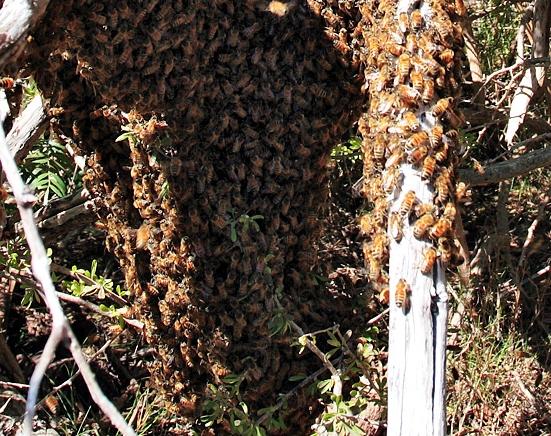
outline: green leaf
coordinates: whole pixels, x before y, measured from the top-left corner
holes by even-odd
[[[288,380],[293,382],[295,381],[299,381],[303,380],[308,376],[305,374],[299,374],[288,377]]]

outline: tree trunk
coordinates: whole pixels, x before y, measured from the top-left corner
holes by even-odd
[[[385,8],[369,10],[371,25],[364,36],[367,42],[366,71],[371,106],[359,125],[363,135],[365,193],[374,210],[362,218],[362,230],[366,236],[364,251],[370,276],[382,299],[390,303],[390,324],[388,378],[388,435],[445,435],[445,361],[447,318],[447,298],[444,268],[450,262],[454,242],[452,229],[456,213],[453,173],[457,148],[457,127],[461,119],[453,110],[461,79],[460,48],[462,43],[461,30],[455,20],[465,12],[461,2],[450,3],[438,1],[385,2]]]

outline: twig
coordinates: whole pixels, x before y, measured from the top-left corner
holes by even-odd
[[[0,128],[0,162],[13,191],[16,200],[31,256],[31,266],[33,274],[43,289],[46,303],[52,316],[52,330],[45,346],[41,357],[36,366],[30,381],[23,434],[29,436],[32,432],[32,422],[36,407],[36,402],[41,382],[48,365],[53,359],[58,343],[68,339],[70,350],[81,372],[93,399],[114,425],[123,435],[135,435],[134,431],[125,421],[121,414],[101,390],[95,379],[94,375],[83,354],[77,339],[70,327],[56,294],[55,288],[51,279],[46,252],[34,221],[32,207],[36,199],[22,180],[12,156],[7,145],[4,131]]]
[[[387,308],[382,312],[368,321],[367,324],[367,325],[371,325],[376,323],[377,322],[383,317],[390,312],[390,308]]]
[[[524,175],[536,169],[545,167],[551,165],[551,146],[545,148],[536,150],[525,154],[517,158],[487,166],[485,168],[485,172],[481,174],[473,170],[457,170],[458,178],[472,186],[484,186],[504,181],[516,177]]]
[[[0,387],[9,388],[24,389],[28,389],[29,387],[29,385],[27,384],[10,382],[0,381]]]
[[[104,311],[97,305],[78,297],[60,292],[56,293],[60,300],[75,304],[106,317],[113,318],[117,318],[122,315],[117,313],[109,312]],[[122,316],[122,318],[125,322],[127,324],[139,330],[142,330],[144,326],[140,321]]]
[[[308,338],[308,334],[305,334],[303,330],[293,321],[289,319],[289,323],[299,336],[299,343],[306,346],[309,350],[319,358],[327,369],[331,372],[334,384],[332,393],[341,398],[342,394],[342,382],[339,371],[335,368],[331,362],[326,356],[315,344],[315,343]],[[304,341],[304,344],[301,342]]]

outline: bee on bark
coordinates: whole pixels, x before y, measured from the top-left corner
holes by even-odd
[[[415,70],[411,72],[410,77],[411,82],[414,89],[421,94],[423,101],[424,101],[423,95],[424,89],[424,81],[422,72],[416,71]]]
[[[450,174],[447,168],[442,168],[441,173],[437,177],[435,182],[435,186],[438,193],[436,200],[443,204],[445,200],[449,197],[449,189],[451,185]]]
[[[453,102],[454,99],[451,97],[446,97],[448,98],[443,98],[439,100],[432,106],[431,111],[434,117],[440,117],[451,109]]]
[[[396,286],[395,293],[395,302],[397,307],[401,308],[407,306],[407,300],[409,297],[410,289],[408,283],[403,279],[399,279],[399,280]]]
[[[425,214],[418,219],[415,223],[413,229],[413,233],[416,238],[419,239],[423,238],[426,235],[430,228],[434,223],[434,216],[431,214]]]
[[[398,212],[391,212],[389,220],[389,231],[390,235],[397,243],[401,240],[403,236],[403,219]]]
[[[424,179],[430,179],[432,176],[434,172],[436,165],[436,159],[432,156],[427,156],[424,160],[423,162],[422,171],[421,177]]]
[[[454,61],[454,57],[455,55],[453,50],[448,48],[439,53],[439,57],[443,64],[447,69],[451,69],[453,65]]]
[[[406,111],[403,115],[403,120],[408,129],[412,131],[415,131],[419,129],[420,125],[419,119],[415,113],[410,111]]]
[[[433,247],[429,247],[424,251],[423,256],[423,260],[421,264],[421,272],[424,274],[428,274],[432,272],[437,257],[437,253],[436,251]]]
[[[441,147],[436,150],[434,154],[435,159],[438,163],[442,163],[447,159],[448,153],[448,146],[447,142],[444,142]]]
[[[410,153],[408,157],[408,162],[409,162],[415,165],[424,160],[426,156],[427,156],[429,151],[427,146],[423,145],[413,149]]]
[[[432,147],[434,148],[438,146],[442,141],[443,133],[443,127],[440,125],[435,125],[430,131],[429,136],[430,142]]]
[[[420,132],[413,133],[406,142],[405,146],[407,150],[411,150],[428,145],[429,143],[429,135],[428,133],[424,131],[420,131]]]
[[[390,291],[388,286],[384,286],[379,294],[379,301],[383,304],[387,305],[389,304],[390,296]]]
[[[407,35],[406,40],[406,50],[410,52],[412,54],[416,53],[419,47],[418,42],[417,36],[412,33],[411,33]]]
[[[411,28],[415,31],[419,31],[423,25],[424,24],[424,20],[422,15],[419,9],[415,9],[411,14],[410,18],[411,22]]]
[[[411,212],[413,207],[416,203],[417,199],[415,191],[411,190],[404,195],[402,202],[400,206],[399,212],[402,217],[408,217]]]
[[[407,12],[401,12],[398,17],[398,26],[401,32],[405,34],[408,31],[410,26],[409,19]]]
[[[371,247],[371,252],[373,257],[379,260],[382,260],[384,255],[387,251],[388,243],[388,239],[385,233],[382,232],[375,235],[372,242]]]
[[[399,85],[397,90],[399,97],[406,106],[411,107],[417,107],[420,96],[419,92],[413,88],[407,85]]]
[[[430,202],[426,202],[428,203],[420,203],[416,205],[414,210],[415,214],[416,217],[420,217],[426,214],[433,214],[435,209],[435,205]]]
[[[435,87],[434,80],[429,78],[427,78],[424,82],[424,84],[423,89],[421,93],[421,97],[422,101],[426,104],[430,103],[433,99],[435,94]]]
[[[411,62],[409,54],[403,52],[398,59],[398,79],[399,83],[404,83],[408,76],[411,66]],[[415,82],[414,84],[413,84],[416,89]],[[413,83],[413,77],[412,80]],[[422,81],[422,76],[421,79]]]
[[[449,219],[445,218],[439,218],[437,222],[430,228],[429,234],[432,239],[437,240],[448,233],[452,231],[452,223]]]
[[[455,219],[456,215],[456,208],[453,202],[447,202],[445,206],[443,213],[443,217],[444,217],[452,221]]]
[[[9,77],[3,77],[1,78],[0,79],[0,88],[9,89],[13,88],[15,84],[15,80],[13,78]]]
[[[445,237],[442,237],[438,238],[438,251],[440,258],[441,262],[445,265],[451,262],[453,253],[452,251],[451,244],[449,239]]]

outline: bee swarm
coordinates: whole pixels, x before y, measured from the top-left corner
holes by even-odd
[[[107,230],[107,245],[120,261],[134,304],[134,314],[145,323],[144,338],[155,347],[159,356],[150,368],[153,383],[186,415],[199,414],[207,383],[219,384],[229,373],[245,375],[240,395],[251,406],[272,405],[290,375],[305,372],[305,362],[296,358],[286,339],[271,334],[270,323],[277,312],[273,295],[281,290],[287,315],[303,325],[341,309],[314,286],[311,271],[316,263],[314,243],[320,232],[319,216],[327,199],[327,169],[330,150],[360,111],[362,96],[354,79],[353,54],[327,37],[327,20],[333,20],[335,30],[354,20],[340,9],[331,15],[315,1],[267,7],[263,1],[106,1],[51,1],[43,27],[36,32],[28,59],[41,89],[64,111],[58,127],[77,141],[81,154],[87,155],[86,186],[97,201],[101,225]],[[128,134],[127,140],[115,142],[122,125]]]

